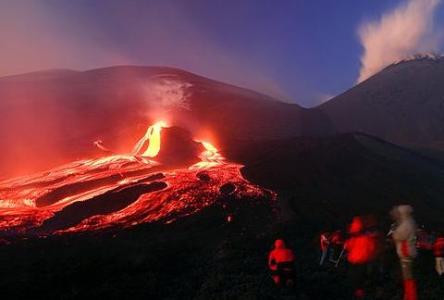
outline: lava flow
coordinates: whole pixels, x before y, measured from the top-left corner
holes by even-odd
[[[240,171],[241,165],[227,162],[213,145],[207,142],[191,142],[202,149],[197,162],[184,167],[174,168],[156,160],[161,152],[161,132],[165,124],[160,122],[149,127],[145,135],[136,144],[130,154],[113,154],[97,159],[86,159],[77,161],[37,174],[6,180],[0,183],[0,234],[4,236],[9,235],[24,235],[31,234],[42,235],[97,230],[115,227],[128,227],[143,223],[156,221],[166,223],[172,222],[181,217],[193,214],[212,204],[225,194],[239,200],[258,197],[270,199],[275,198],[273,193],[250,183],[242,177]],[[101,149],[113,153],[100,142],[94,143]]]

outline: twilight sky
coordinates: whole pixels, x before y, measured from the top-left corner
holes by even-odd
[[[201,75],[257,90],[307,107],[314,106],[346,90],[392,62],[414,53],[434,51],[441,53],[444,27],[444,4],[439,0],[374,0],[370,1],[344,0],[333,1],[327,0],[153,0],[0,0],[0,76],[54,68],[67,68],[81,70],[120,64],[157,65],[178,67]]]

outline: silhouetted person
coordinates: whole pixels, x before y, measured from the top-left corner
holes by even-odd
[[[437,238],[433,245],[433,250],[436,264],[435,265],[436,272],[437,272],[439,276],[443,276],[444,274],[444,234],[440,233]]]
[[[280,286],[283,285],[288,287],[293,286],[294,282],[294,266],[295,258],[293,250],[287,247],[285,243],[282,239],[279,239],[274,242],[274,246],[273,250],[269,253],[268,262],[268,266],[272,273],[272,278],[276,285]]]
[[[341,230],[337,230],[331,234],[330,241],[330,261],[336,263],[336,265],[338,264],[341,257],[341,254],[343,250],[344,246],[344,238],[343,234]]]
[[[368,264],[374,261],[378,252],[378,236],[373,232],[368,231],[363,221],[362,217],[354,217],[350,226],[349,227],[349,236],[345,243],[345,248],[347,252],[347,259],[350,265],[350,278],[355,292],[353,292],[355,299],[363,299],[365,296],[365,292],[364,288],[368,273]]]
[[[432,244],[430,241],[430,237],[427,231],[423,228],[419,228],[416,233],[416,248],[422,250],[431,250],[432,248]]]
[[[400,260],[404,284],[404,300],[417,300],[417,293],[416,282],[413,275],[413,261],[417,254],[415,242],[416,228],[416,224],[412,216],[413,208],[408,205],[401,205],[394,208],[391,213],[396,222],[396,227],[392,233],[392,237],[396,245],[396,250]]]
[[[321,267],[324,263],[326,258],[327,258],[329,250],[330,250],[330,233],[326,232],[325,232],[320,235],[320,248],[321,252],[320,265]]]

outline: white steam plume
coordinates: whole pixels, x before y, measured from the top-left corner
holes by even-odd
[[[190,106],[189,102],[190,88],[192,84],[175,79],[165,78],[154,78],[145,84],[145,98],[150,109],[153,110],[157,108],[163,110],[178,109],[176,108],[189,110]]]
[[[361,68],[358,83],[365,80],[388,65],[420,52],[427,52],[436,51],[438,44],[438,34],[434,31],[433,20],[433,15],[441,0],[407,0],[392,11],[385,14],[378,20],[364,23],[359,28],[359,37],[364,50],[361,60]]]

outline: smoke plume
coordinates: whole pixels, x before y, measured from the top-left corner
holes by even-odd
[[[163,79],[159,79],[153,80],[147,83],[144,87],[146,91],[144,95],[148,105],[151,111],[155,110],[158,108],[166,111],[175,108],[187,109],[188,110],[190,109],[189,102],[189,89],[192,85],[189,83],[178,80],[170,79],[167,78]]]
[[[438,46],[438,36],[434,30],[433,21],[434,14],[441,0],[408,0],[391,11],[386,13],[378,20],[367,22],[361,25],[358,32],[364,52],[361,58],[361,68],[358,83],[365,80],[388,65],[420,52],[427,52],[436,51]]]

